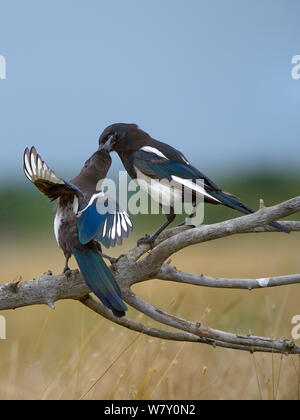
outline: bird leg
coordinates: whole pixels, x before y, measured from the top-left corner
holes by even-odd
[[[176,216],[174,212],[174,209],[171,209],[171,213],[166,215],[167,219],[167,221],[151,236],[147,234],[143,238],[139,239],[137,243],[138,245],[143,244],[149,244],[152,249],[154,246],[155,241],[160,234],[173,222]]]
[[[184,221],[182,223],[178,225],[179,227],[182,226],[187,226],[196,227],[196,224],[187,223],[188,220],[193,218],[194,216],[195,218],[196,210],[194,210],[193,213],[192,213],[186,217]]]
[[[113,265],[116,264],[121,258],[125,256],[126,255],[122,254],[118,257],[117,258],[111,257],[103,253],[101,253],[102,257],[108,260],[112,266]]]
[[[66,258],[65,262],[65,265],[63,271],[63,273],[67,276],[65,277],[69,277],[71,273],[71,269],[69,267],[68,263],[71,257],[72,256],[68,255],[64,257]]]

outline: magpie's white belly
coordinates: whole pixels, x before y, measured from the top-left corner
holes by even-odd
[[[135,168],[137,175],[135,182],[145,191],[152,197],[152,199],[166,207],[174,206],[175,202],[180,203],[182,202],[182,192],[180,189],[172,188],[167,183],[160,182],[147,176],[140,171],[136,168]]]
[[[220,201],[214,197],[209,194],[204,188],[202,183],[196,183],[191,180],[181,178],[172,174],[172,183],[169,183],[169,186],[160,182],[149,177],[142,173],[139,169],[135,167],[137,175],[136,183],[143,189],[148,192],[154,200],[160,203],[164,206],[174,206],[175,203],[181,203],[183,197],[182,195],[184,190],[184,200],[189,203],[193,203],[193,191],[197,194],[198,200],[201,196],[202,199],[206,196],[216,203],[220,203]]]
[[[57,209],[54,221],[54,229],[55,237],[59,247],[61,247],[59,237],[60,239],[60,229],[62,225],[68,216],[69,217],[70,212],[69,214],[70,209],[76,216],[78,214],[79,204],[78,198],[75,195],[72,203],[71,201],[67,207],[62,207],[58,201],[58,204]]]
[[[54,231],[56,240],[59,246],[60,246],[59,241],[59,231],[62,223],[63,213],[63,212],[60,206],[58,205],[54,221]]]

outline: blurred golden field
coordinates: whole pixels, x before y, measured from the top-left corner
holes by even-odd
[[[56,302],[55,312],[46,306],[30,307],[4,312],[7,322],[7,340],[0,340],[0,399],[81,399],[140,399],[300,399],[300,359],[295,356],[283,356],[267,354],[251,354],[225,349],[216,349],[200,344],[169,342],[147,337],[115,325],[101,318],[75,301]],[[160,281],[153,281],[135,286],[135,291],[144,298],[157,306],[180,316],[199,321],[209,326],[235,332],[256,334],[279,338],[291,338],[291,318],[296,314],[300,314],[299,285],[250,292],[203,288]],[[263,277],[300,272],[300,236],[296,233],[289,235],[270,233],[231,237],[196,246],[175,255],[172,263],[183,270],[215,276],[240,277]],[[23,242],[1,245],[1,284],[10,281],[20,274],[25,281],[39,276],[49,269],[56,273],[60,273],[65,261],[52,236],[47,241]],[[131,309],[128,316],[136,317],[149,325],[155,323]],[[122,254],[135,242],[133,238],[117,251]],[[76,266],[73,259],[72,267]]]

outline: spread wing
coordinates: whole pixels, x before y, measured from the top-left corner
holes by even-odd
[[[71,184],[56,176],[56,175],[48,166],[38,153],[34,147],[31,147],[31,149],[26,148],[24,152],[23,161],[23,166],[24,172],[27,178],[45,195],[53,201],[61,196],[66,194],[77,195],[82,195],[81,191],[74,185]]]
[[[106,193],[101,192],[93,195],[90,201],[84,209],[78,213],[78,231],[79,239],[82,244],[86,244],[92,240],[96,240],[102,243],[105,247],[109,248],[122,243],[124,237],[128,237],[133,228],[131,220],[127,213],[119,208],[119,205],[112,200]],[[76,195],[84,198],[83,193],[74,185],[58,177],[48,166],[43,160],[34,147],[30,149],[26,148],[24,154],[24,172],[27,178],[45,195],[53,201],[64,195]]]
[[[93,239],[97,240],[103,244],[107,248],[116,246],[116,244],[121,245],[124,237],[127,238],[133,229],[132,221],[127,213],[118,207],[120,206],[115,202],[104,192],[100,192],[93,195],[87,207],[77,214],[79,218],[77,223],[78,229],[79,239],[82,244],[86,244]]]

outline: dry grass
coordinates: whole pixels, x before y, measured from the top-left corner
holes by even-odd
[[[198,344],[165,342],[137,334],[103,320],[76,302],[58,302],[54,312],[47,307],[32,307],[4,313],[7,320],[7,341],[0,341],[0,399],[27,399],[218,399],[299,399],[300,366],[298,357],[291,357],[257,354],[253,356],[247,353],[212,348]],[[290,338],[292,316],[300,313],[299,300],[299,286],[249,292],[216,290],[154,281],[136,286],[136,291],[144,298],[162,308],[189,319],[201,321],[213,327],[234,331],[286,338]],[[298,235],[269,234],[227,238],[191,248],[175,256],[173,262],[180,269],[217,276],[246,277],[261,277],[299,272],[299,260],[300,240]],[[46,243],[9,245],[1,249],[1,284],[20,275],[26,280],[38,276],[48,269],[60,273],[64,260],[51,237],[51,245]],[[143,322],[152,323],[145,317],[137,314],[132,310],[129,315],[142,317]]]

